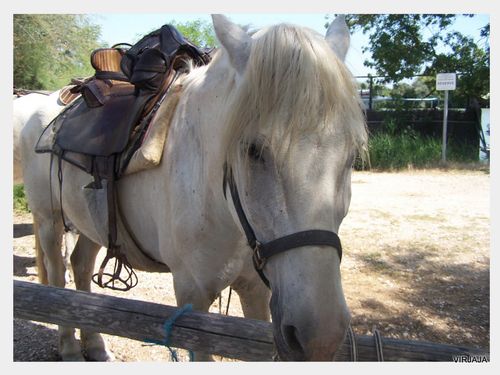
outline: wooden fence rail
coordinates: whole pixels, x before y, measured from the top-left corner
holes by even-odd
[[[142,341],[163,341],[165,337],[164,323],[178,312],[179,308],[147,302],[53,287],[15,280],[14,285],[14,317],[18,318],[86,329]],[[271,361],[275,352],[274,349],[271,323],[267,322],[217,314],[192,311],[184,313],[176,319],[169,337],[169,346],[196,351],[203,351],[222,356],[247,361]],[[398,340],[382,337],[384,361],[452,361],[455,356],[480,355],[490,357],[487,352],[475,349],[424,342]],[[359,361],[378,361],[373,336],[356,335],[356,341]],[[350,344],[348,339],[337,356],[337,361],[351,361]]]

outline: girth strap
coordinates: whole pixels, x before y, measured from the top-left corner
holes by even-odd
[[[269,281],[263,273],[263,269],[268,259],[277,254],[296,248],[307,246],[328,246],[336,249],[340,260],[342,259],[342,248],[340,239],[335,232],[324,230],[308,230],[295,233],[264,243],[260,243],[257,239],[255,233],[244,212],[232,171],[225,163],[224,167],[223,184],[223,192],[226,199],[226,187],[229,186],[233,204],[246,237],[248,244],[253,250],[253,264],[260,277],[267,287],[270,287]]]

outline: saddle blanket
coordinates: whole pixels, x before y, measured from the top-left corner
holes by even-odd
[[[159,108],[151,122],[140,147],[135,151],[123,173],[124,176],[130,174],[153,168],[159,165],[162,158],[163,151],[172,119],[176,109],[182,90],[182,84],[175,84],[169,91],[165,100]]]

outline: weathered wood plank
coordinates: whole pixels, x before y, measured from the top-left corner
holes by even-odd
[[[163,341],[166,335],[164,327],[165,321],[172,317],[179,309],[174,307],[147,302],[51,287],[30,283],[14,281],[14,317],[39,321],[66,326],[71,326],[129,338],[141,341]],[[169,343],[171,346],[196,351],[202,351],[248,361],[272,359],[273,341],[269,323],[260,321],[192,311],[185,313],[176,320],[171,332]]]
[[[178,312],[179,308],[153,303],[46,286],[20,281],[14,281],[14,317],[18,318],[87,329],[141,341],[163,341],[166,337],[164,323]],[[217,314],[189,311],[182,314],[174,323],[170,335],[169,346],[196,351],[201,351],[247,361],[272,361],[274,350],[271,323]],[[389,361],[452,361],[453,355],[474,354],[488,354],[483,351],[461,347],[430,343],[383,338],[384,360]],[[373,336],[355,336],[359,361],[377,361]],[[351,357],[349,339],[337,354],[337,361],[349,361]]]

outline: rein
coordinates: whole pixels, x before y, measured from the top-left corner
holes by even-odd
[[[309,230],[293,233],[265,243],[260,242],[257,238],[253,229],[243,209],[237,188],[231,168],[224,164],[223,185],[223,194],[227,201],[226,188],[229,187],[234,207],[247,239],[247,243],[253,251],[252,259],[255,269],[266,286],[270,289],[270,284],[263,271],[264,266],[269,258],[280,253],[296,248],[307,246],[327,246],[335,248],[341,261],[342,257],[342,250],[340,238],[335,232],[324,230]]]

